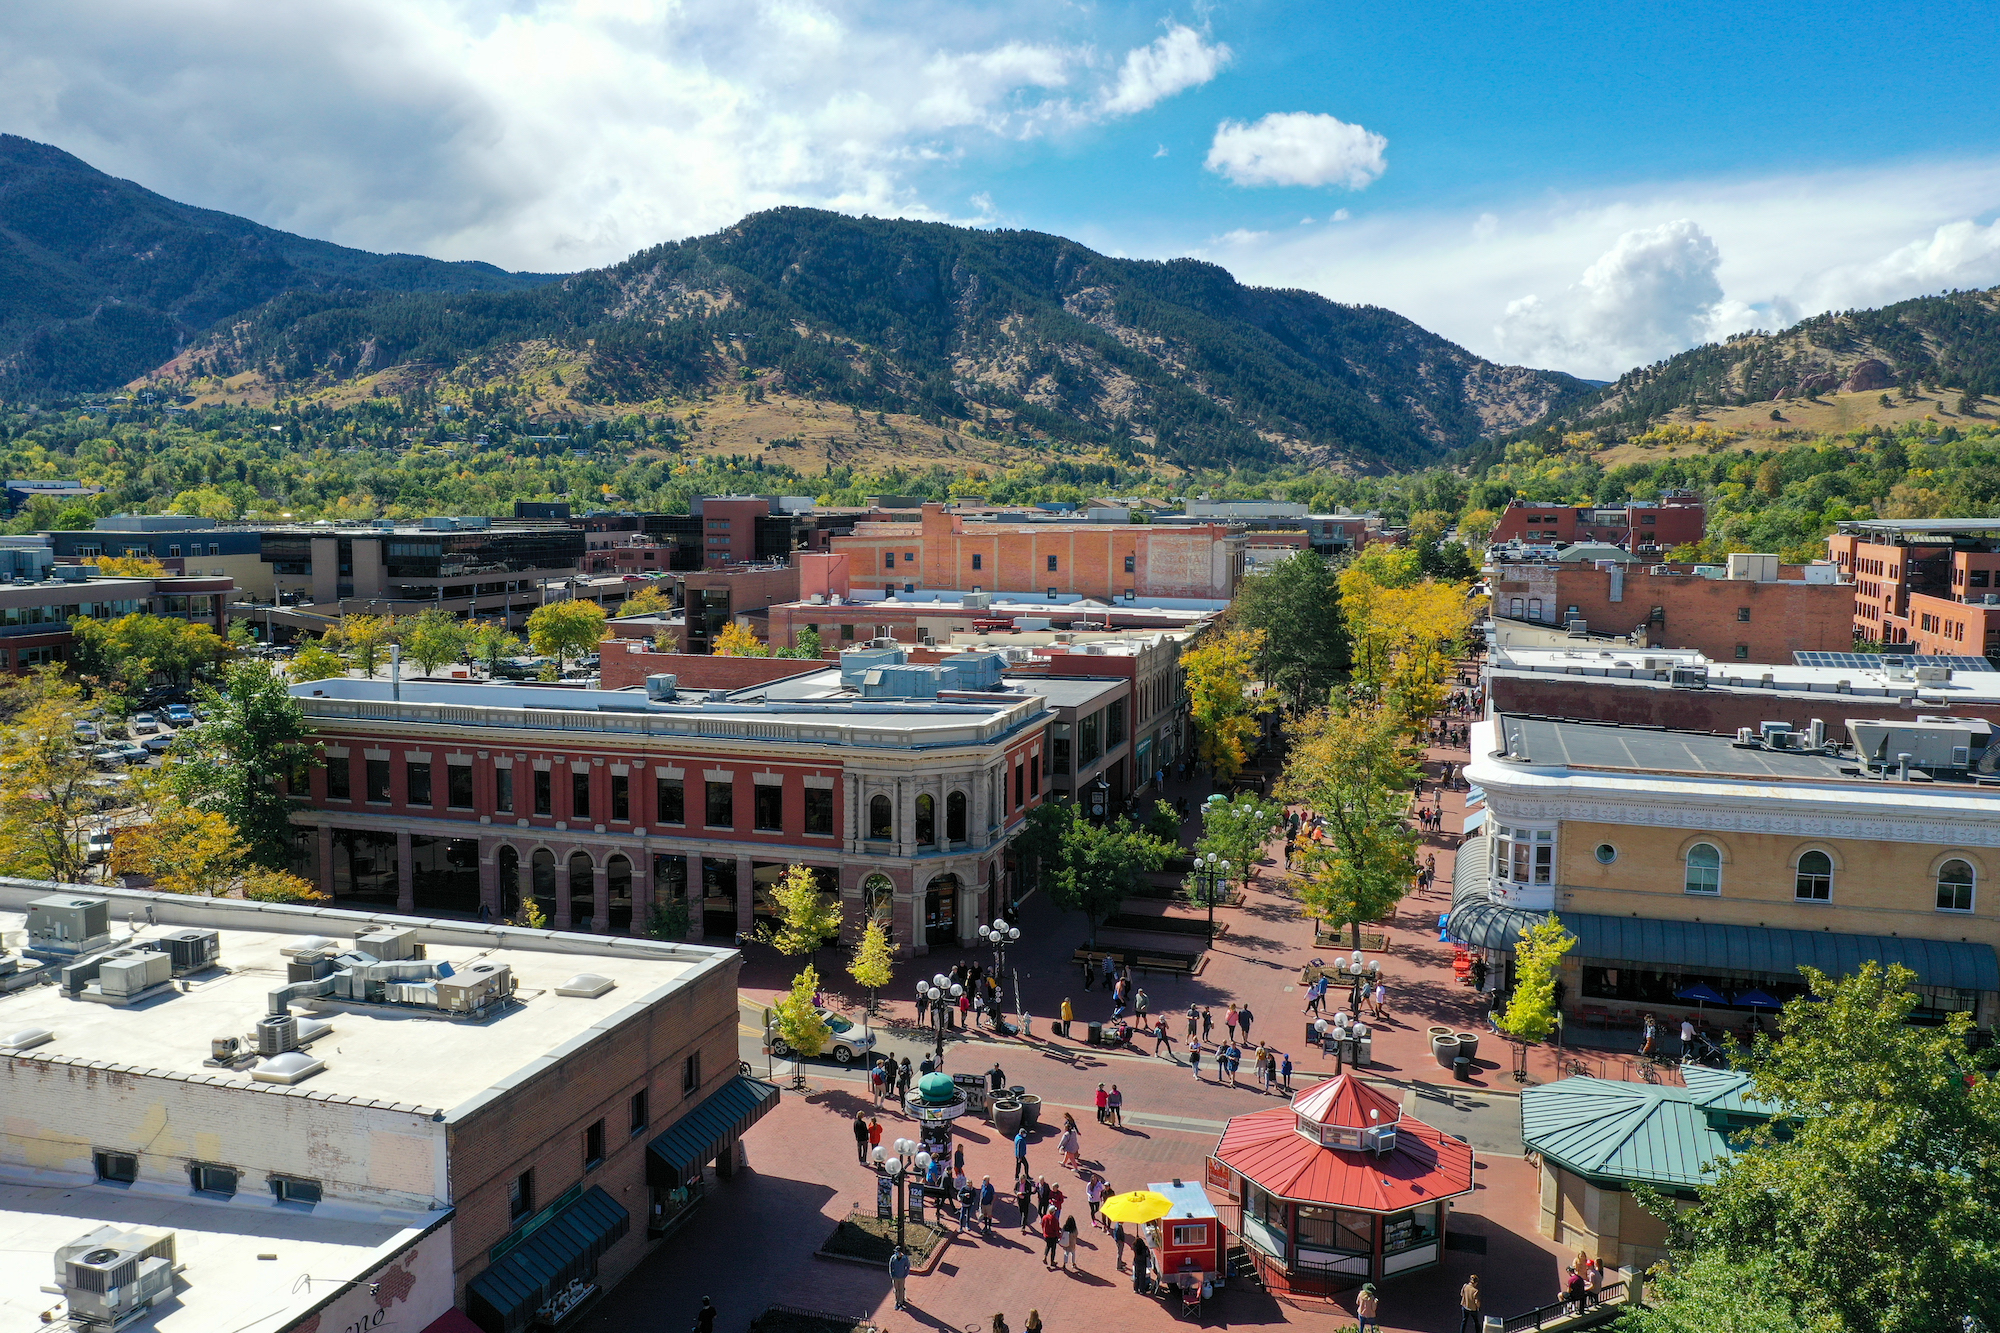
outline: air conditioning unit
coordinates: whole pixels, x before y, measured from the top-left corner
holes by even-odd
[[[1678,666],[1671,669],[1670,681],[1671,687],[1680,688],[1705,689],[1708,683],[1708,669],[1704,666],[1698,667]]]
[[[107,1225],[57,1249],[54,1268],[74,1325],[115,1329],[129,1323],[172,1294],[176,1263],[175,1232],[123,1230]]]

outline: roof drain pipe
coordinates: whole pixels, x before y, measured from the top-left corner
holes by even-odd
[[[400,644],[390,644],[390,651],[391,658],[390,667],[390,674],[392,690],[392,701],[400,702]]]
[[[1899,752],[1897,756],[1898,770],[1898,777],[1900,781],[1908,782],[1910,774],[1910,763],[1912,759],[1912,754],[1905,752]]]

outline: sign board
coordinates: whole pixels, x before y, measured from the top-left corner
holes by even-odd
[[[453,1297],[452,1227],[447,1221],[422,1234],[406,1233],[411,1242],[380,1266],[350,1280],[330,1274],[325,1287],[318,1286],[323,1279],[315,1277],[314,1286],[332,1292],[331,1297],[293,1327],[324,1333],[367,1333],[371,1330],[422,1329],[451,1309]]]
[[[1215,1156],[1208,1156],[1205,1160],[1205,1183],[1207,1187],[1233,1194],[1234,1172]]]
[[[886,1220],[893,1218],[893,1181],[885,1174],[877,1174],[876,1218]]]

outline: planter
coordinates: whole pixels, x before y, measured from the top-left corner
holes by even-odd
[[[997,1134],[1006,1139],[1011,1139],[1022,1125],[1022,1107],[1019,1101],[1009,1098],[1002,1098],[992,1103],[993,1123]]]
[[[1451,1028],[1443,1026],[1431,1026],[1426,1029],[1426,1036],[1429,1041],[1434,1042],[1441,1038],[1455,1036]]]
[[[1031,1129],[1038,1128],[1039,1116],[1042,1100],[1037,1094],[1023,1094],[1018,1099],[1022,1124]]]
[[[1441,1068],[1452,1069],[1454,1060],[1460,1055],[1460,1047],[1456,1036],[1447,1036],[1433,1038],[1432,1045],[1433,1054]]]
[[[1461,1054],[1469,1059],[1476,1060],[1479,1042],[1478,1034],[1470,1032],[1461,1032],[1456,1035]]]

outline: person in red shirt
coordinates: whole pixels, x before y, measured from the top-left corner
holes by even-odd
[[[1044,1266],[1052,1270],[1057,1267],[1057,1250],[1060,1237],[1060,1223],[1057,1209],[1051,1208],[1042,1214],[1041,1224],[1045,1247]]]
[[[1095,1103],[1098,1123],[1103,1123],[1107,1120],[1108,1093],[1104,1084],[1100,1083],[1097,1088],[1095,1095]]]

